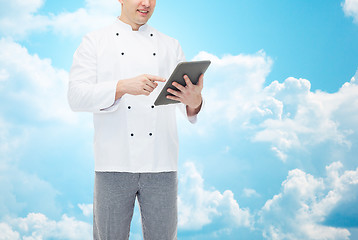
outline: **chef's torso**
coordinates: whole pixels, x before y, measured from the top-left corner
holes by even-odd
[[[148,96],[141,95],[137,96],[126,94],[112,105],[98,113],[94,113],[94,125],[95,133],[94,137],[95,171],[142,172],[177,171],[178,141],[175,110],[177,104],[162,106],[154,106],[154,101],[165,84],[160,82],[158,87]],[[178,42],[147,25],[142,26],[138,31],[132,31],[131,27],[118,20],[111,26],[89,34],[88,37],[93,39],[96,51],[97,83],[108,81],[116,81],[129,78],[144,74],[156,75],[168,79],[178,62],[184,60],[184,56]]]

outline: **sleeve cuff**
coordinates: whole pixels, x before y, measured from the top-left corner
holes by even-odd
[[[118,104],[119,98],[116,102],[115,98],[117,81],[107,81],[109,82],[104,82],[98,83],[95,87],[93,95],[93,105],[97,113],[106,112],[111,112],[115,111],[118,107]]]
[[[201,108],[198,114],[197,114],[193,116],[188,116],[186,108],[186,105],[182,103],[180,103],[179,102],[178,107],[184,116],[186,116],[186,117],[190,123],[195,124],[197,121],[199,113],[203,110],[205,104],[205,100],[206,99],[202,98],[202,103]]]

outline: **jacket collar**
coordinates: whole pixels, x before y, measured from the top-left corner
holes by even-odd
[[[134,32],[136,31],[133,31],[131,26],[129,24],[125,23],[122,21],[117,17],[115,22],[117,26],[126,31]],[[147,32],[149,28],[148,24],[147,23],[139,27],[138,32]]]

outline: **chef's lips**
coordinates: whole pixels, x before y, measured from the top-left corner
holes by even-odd
[[[140,14],[144,16],[148,15],[149,11],[150,10],[141,9],[137,9],[137,10]]]

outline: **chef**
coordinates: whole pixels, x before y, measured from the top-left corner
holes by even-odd
[[[185,87],[177,83],[173,83],[177,90],[168,90],[172,95],[167,97],[181,102],[177,104],[158,106],[153,104],[171,73],[178,63],[185,60],[184,54],[178,41],[158,31],[147,24],[156,6],[156,0],[119,0],[122,7],[121,15],[109,26],[87,34],[74,55],[69,78],[68,101],[73,111],[93,112],[94,132],[95,175],[93,229],[94,239],[128,239],[135,200],[137,198],[140,207],[144,239],[177,239],[177,176],[178,142],[176,119],[176,108],[180,109],[193,124],[202,106],[203,74],[199,79],[197,85],[193,85],[188,77],[184,77],[186,83]]]

